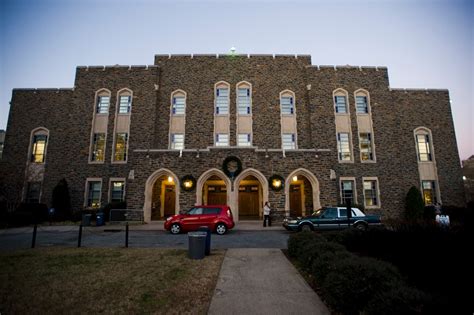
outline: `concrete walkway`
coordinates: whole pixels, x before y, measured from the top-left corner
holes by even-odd
[[[208,314],[327,314],[331,314],[319,297],[305,281],[295,268],[279,249],[228,249],[225,256]]]

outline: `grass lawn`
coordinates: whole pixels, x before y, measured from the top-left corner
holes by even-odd
[[[80,248],[49,248],[43,249],[26,250],[0,254],[0,314],[57,313],[165,313],[180,314],[185,313],[206,314],[213,294],[221,264],[224,257],[224,251],[213,251],[212,255],[202,260],[189,260],[185,250],[156,249],[102,249]]]

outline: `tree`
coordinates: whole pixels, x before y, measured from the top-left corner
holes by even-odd
[[[405,204],[405,219],[412,221],[424,218],[423,217],[424,209],[424,203],[421,194],[420,190],[416,187],[412,186],[409,190],[406,197]]]
[[[71,210],[71,206],[69,190],[68,185],[66,179],[61,179],[53,190],[52,197],[52,206],[55,210],[55,217],[60,220],[64,220],[70,218],[72,214]]]

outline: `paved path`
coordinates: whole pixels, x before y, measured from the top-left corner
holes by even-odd
[[[231,249],[227,250],[219,276],[215,292],[210,305],[209,314],[319,314],[331,314],[326,306],[279,249]]]

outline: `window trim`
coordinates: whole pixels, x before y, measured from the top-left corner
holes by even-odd
[[[108,121],[104,132],[105,134],[104,161],[92,161],[91,156],[92,158],[93,138],[95,133],[103,133],[95,130],[96,118],[97,116],[108,117],[110,110],[110,102],[109,105],[109,109],[107,113],[97,113],[96,110],[98,97],[102,94],[108,94],[111,99],[112,92],[105,88],[101,88],[95,92],[94,96],[93,107],[93,114],[91,130],[90,134],[89,145],[88,164],[104,164],[106,160],[107,152],[107,145],[108,131],[107,133],[108,127]]]
[[[252,141],[252,133],[237,133],[237,139],[236,143],[237,147],[242,148],[242,147],[245,148],[251,147],[253,146]],[[246,135],[248,140],[246,143],[248,143],[248,145],[239,145],[239,136],[241,135]]]
[[[360,88],[355,91],[354,92],[354,101],[355,111],[356,115],[371,115],[371,106],[370,93],[366,90],[362,88]],[[367,100],[367,113],[359,113],[357,110],[357,96],[365,96]]]
[[[435,202],[441,202],[439,184],[437,179],[420,179],[420,191],[422,196],[423,202],[425,205],[426,206],[434,205],[435,204],[426,205],[425,202],[424,194],[423,190],[424,190],[423,186],[423,182],[429,182],[434,183],[435,186],[434,191]]]
[[[108,200],[109,203],[113,202],[112,201],[112,182],[122,182],[124,183],[123,194],[123,200],[122,202],[126,200],[126,189],[127,185],[126,182],[126,178],[112,177],[109,180]]]
[[[247,81],[241,81],[236,84],[236,111],[236,116],[241,116],[245,117],[252,116],[253,114],[253,95],[252,84]],[[239,111],[239,94],[238,92],[240,88],[248,88],[249,90],[249,100],[250,98],[249,107],[249,113],[245,114],[240,114]]]
[[[214,84],[214,116],[225,117],[226,117],[230,116],[231,108],[231,101],[230,103],[231,95],[231,86],[228,82],[224,81],[220,81]],[[217,113],[217,98],[218,98],[217,94],[217,90],[224,87],[226,87],[228,91],[227,101],[228,103],[228,113],[226,114]]]
[[[128,116],[132,114],[133,106],[133,91],[128,88],[121,88],[117,93],[116,107],[115,111],[116,115],[121,116]],[[130,111],[126,113],[120,113],[120,100],[121,96],[130,96]]]
[[[342,186],[341,186],[343,181],[352,181],[354,186],[353,187],[353,196],[354,204],[358,204],[357,187],[357,182],[355,177],[339,177],[339,191],[340,201],[342,205],[343,203]]]
[[[100,182],[101,186],[101,189],[99,197],[99,209],[102,205],[102,200],[103,186],[103,182],[102,178],[90,177],[91,178],[87,178],[85,183],[84,200],[84,208],[87,209],[95,209],[92,207],[88,206],[89,187],[89,183],[92,182]]]
[[[222,148],[226,148],[230,147],[230,134],[228,133],[215,133],[214,142],[214,147]],[[228,137],[228,141],[227,145],[217,145],[218,142],[217,139],[219,136],[220,135],[227,135]]]
[[[48,147],[50,139],[50,133],[48,129],[44,127],[40,127],[34,128],[30,133],[30,138],[28,152],[27,159],[27,163],[30,164],[40,165],[44,165],[46,164],[47,154]],[[43,155],[44,156],[43,161],[44,162],[36,162],[32,161],[33,149],[33,141],[35,136],[37,136],[38,135],[44,135],[46,136],[46,140],[45,147]]]
[[[295,93],[292,91],[288,89],[284,89],[286,90],[281,91],[279,95],[279,104],[280,114],[281,116],[290,117],[296,117],[296,100]],[[293,101],[293,108],[292,106],[293,113],[283,113],[282,110],[282,104],[281,102],[283,97],[288,97],[288,96],[292,97]]]
[[[281,143],[280,148],[285,151],[290,150],[298,150],[298,138],[297,117],[296,94],[292,90],[286,89],[279,93],[278,103],[278,107],[280,111],[280,141]],[[281,98],[290,95],[293,99],[293,114],[288,114],[282,113],[281,106]],[[293,134],[295,139],[294,144],[295,142],[295,149],[283,149],[283,134]],[[292,125],[290,129],[284,130],[283,125],[283,121],[288,118],[292,118]]]
[[[170,150],[174,150],[178,151],[186,149],[185,148],[185,133],[181,133],[175,132],[177,133],[171,133],[170,131],[169,138],[169,148]],[[172,147],[173,145],[173,136],[175,135],[183,135],[183,148],[181,149],[176,149]]]
[[[373,131],[371,132],[360,132],[359,130],[358,134],[359,150],[359,154],[360,162],[363,163],[376,163],[376,159],[375,148],[374,138]],[[363,160],[362,157],[362,148],[361,144],[362,144],[360,135],[363,133],[370,134],[370,143],[371,147],[372,159],[370,160]]]
[[[113,137],[114,138],[113,141],[112,151],[111,162],[113,164],[126,164],[128,161],[129,156],[128,152],[130,140],[130,135],[129,131],[125,132],[119,132],[115,131]],[[123,161],[119,161],[115,160],[117,134],[126,134],[126,143],[125,154],[125,158]]]
[[[380,190],[379,181],[377,177],[362,177],[362,186],[364,201],[364,205],[366,209],[380,209],[381,207]],[[365,181],[374,181],[376,182],[377,198],[378,203],[374,206],[367,206],[366,204],[366,200],[364,184]]]
[[[111,91],[105,88],[101,88],[95,92],[94,101],[94,106],[93,111],[95,117],[97,115],[102,116],[108,116],[110,113],[110,109],[112,101],[112,95]],[[102,96],[108,96],[109,98],[109,103],[107,111],[107,113],[101,113],[97,112],[97,108],[99,97],[101,97]]]
[[[415,143],[416,157],[418,163],[421,164],[434,164],[436,163],[434,150],[434,146],[432,133],[430,129],[422,126],[414,129],[413,134]],[[418,144],[417,135],[428,135],[429,139],[429,143],[428,143],[430,151],[431,159],[431,160],[426,161],[422,161],[420,160],[420,156]]]
[[[177,89],[173,91],[170,96],[170,117],[184,117],[186,116],[187,102],[187,92],[181,89]],[[173,111],[173,98],[180,95],[184,96],[184,101],[185,99],[184,106],[184,113],[182,114],[174,114]]]
[[[341,115],[345,116],[346,115],[350,115],[350,106],[349,95],[348,91],[342,88],[338,88],[334,90],[332,94],[332,101],[333,111],[335,115]],[[346,99],[346,112],[344,113],[339,112],[335,109],[337,108],[335,98],[337,96],[344,96]]]
[[[339,131],[341,132],[336,131],[336,151],[339,164],[340,163],[354,163],[354,158],[352,138],[352,133],[350,130],[349,132],[343,131]],[[351,159],[349,160],[342,160],[340,159],[339,148],[339,134],[342,134],[340,133],[345,133],[349,135],[349,139],[348,139],[350,155]]]

